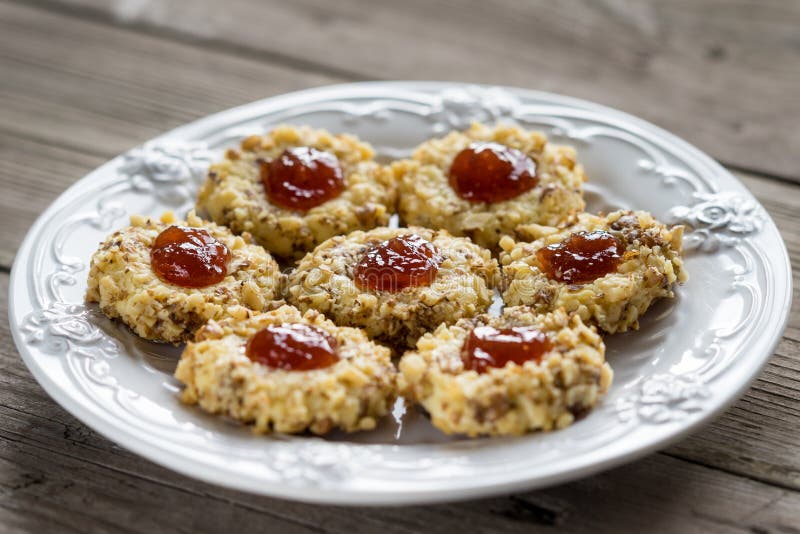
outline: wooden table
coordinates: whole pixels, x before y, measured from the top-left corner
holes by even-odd
[[[609,1],[522,2],[513,0],[376,2],[351,0],[256,1],[39,0],[19,2],[0,0],[0,249],[1,314],[6,315],[8,274],[18,244],[38,214],[69,185],[112,156],[178,124],[248,101],[315,85],[367,79],[441,79],[517,85],[588,98],[644,117],[695,143],[729,168],[756,194],[780,227],[797,274],[800,255],[800,5],[796,0]],[[119,448],[81,424],[49,399],[24,367],[13,344],[6,318],[0,326],[0,532],[187,532],[259,530],[281,532],[527,532],[557,525],[569,531],[800,532],[800,300],[798,275],[790,324],[769,365],[742,399],[710,426],[667,450],[597,476],[550,489],[473,502],[409,508],[349,508],[304,505],[225,490],[177,475]]]

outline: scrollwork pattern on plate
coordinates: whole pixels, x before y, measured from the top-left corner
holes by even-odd
[[[102,196],[95,204],[95,210],[86,214],[80,214],[62,226],[52,241],[52,253],[58,265],[58,269],[47,277],[49,294],[51,299],[57,302],[65,302],[59,291],[62,286],[71,286],[77,284],[76,274],[85,270],[84,259],[65,254],[64,250],[67,237],[79,227],[85,224],[100,231],[108,231],[114,222],[126,213],[124,208],[117,202]]]
[[[328,442],[315,438],[310,438],[300,442],[295,440],[277,445],[269,454],[265,465],[270,469],[282,480],[288,483],[302,486],[310,484],[317,485],[331,484],[344,479],[353,474],[354,470],[363,471],[382,463],[382,456],[367,447],[356,449],[346,445]]]
[[[441,133],[451,129],[463,130],[469,127],[472,122],[494,123],[506,119],[514,119],[514,112],[521,108],[522,104],[516,96],[509,92],[499,88],[487,88],[479,86],[467,86],[465,87],[455,87],[443,90],[437,96],[427,115],[427,119],[434,124],[434,128],[437,133]]]
[[[152,195],[159,200],[169,205],[178,206],[193,198],[199,184],[205,176],[212,158],[206,143],[150,142],[130,151],[124,156],[118,172],[127,177],[133,190]]]
[[[697,202],[689,206],[675,206],[668,212],[668,221],[674,224],[686,224],[691,231],[684,236],[684,249],[689,250],[698,250],[706,252],[714,252],[723,246],[734,246],[740,243],[742,238],[760,230],[764,219],[763,211],[757,203],[745,196],[729,192],[711,194],[697,193],[694,196]]]
[[[83,305],[55,302],[46,309],[32,312],[25,317],[20,328],[26,342],[40,347],[42,351],[48,354],[68,356],[76,355],[94,358],[98,356],[109,358],[117,356],[120,351],[120,344],[96,325],[97,317]]]
[[[711,394],[708,388],[699,377],[691,375],[661,374],[646,378],[639,386],[637,392],[631,395],[618,399],[616,406],[618,417],[623,422],[627,422],[636,417],[643,422],[659,424],[681,420],[696,412],[702,410],[704,400],[709,398]]]

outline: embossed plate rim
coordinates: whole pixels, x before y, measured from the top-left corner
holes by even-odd
[[[202,450],[184,457],[180,451],[164,449],[164,444],[154,437],[140,435],[113,420],[93,406],[71,396],[45,372],[19,327],[25,315],[18,310],[15,293],[21,290],[20,279],[36,239],[52,215],[79,196],[83,184],[110,172],[123,161],[121,156],[98,168],[63,193],[34,224],[20,249],[11,274],[9,302],[10,320],[15,341],[28,367],[50,395],[70,412],[103,435],[160,464],[184,474],[237,489],[300,500],[354,505],[411,503],[461,499],[525,488],[539,487],[580,477],[633,459],[663,447],[689,433],[727,407],[742,393],[771,355],[787,320],[791,298],[791,275],[787,250],[768,215],[760,236],[767,240],[767,233],[781,254],[770,253],[769,259],[785,276],[776,278],[778,296],[784,290],[785,302],[770,309],[770,334],[756,339],[757,349],[736,365],[734,379],[723,395],[715,396],[699,413],[681,405],[680,410],[689,414],[685,420],[668,420],[653,430],[651,440],[641,440],[632,446],[624,439],[610,444],[596,454],[587,454],[564,469],[547,470],[546,466],[535,465],[512,471],[486,472],[483,477],[463,478],[452,481],[401,480],[394,484],[376,485],[372,479],[365,479],[372,486],[339,484],[321,485],[312,477],[297,486],[244,477],[237,479],[211,463],[201,461]],[[431,102],[452,88],[468,97],[473,89],[488,95],[497,88],[438,82],[369,82],[317,88],[266,99],[204,118],[157,137],[152,143],[207,136],[223,122],[233,129],[232,123],[263,115],[268,109],[285,108],[309,101],[344,100],[360,97],[376,99],[408,96],[408,102],[426,93]],[[758,209],[764,211],[737,179],[698,150],[659,128],[626,114],[587,102],[557,95],[515,88],[499,88],[500,92],[557,106],[590,112],[625,125],[625,131],[651,139],[679,152],[710,173],[714,185],[721,183],[735,190]],[[265,448],[272,447],[290,456],[296,446],[299,455],[334,449],[335,445],[300,439],[293,441],[265,441]],[[682,375],[672,375],[672,383],[653,375],[650,394],[670,396],[670,387],[685,379]],[[351,451],[390,450],[392,446],[345,444],[339,446]],[[443,98],[443,107],[435,112],[444,115],[443,121],[456,121]],[[500,103],[494,102],[489,114],[506,112]],[[433,446],[407,445],[405,449],[422,452]],[[678,402],[684,402],[681,390],[684,385],[678,383]],[[468,455],[470,447],[460,447],[456,451]],[[746,235],[734,240],[747,241],[751,237]],[[107,176],[102,183],[112,182]]]

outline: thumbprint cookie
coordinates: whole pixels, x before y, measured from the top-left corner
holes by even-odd
[[[519,226],[516,234],[520,242],[506,236],[500,243],[503,250],[500,259],[503,269],[503,300],[509,306],[526,305],[540,314],[560,308],[577,313],[585,321],[596,325],[610,334],[638,328],[639,319],[656,299],[674,296],[673,286],[688,280],[681,257],[683,226],[669,227],[655,220],[649,213],[641,211],[616,211],[606,216],[584,213],[579,215],[573,225],[560,228],[527,225]]]
[[[533,431],[564,428],[590,411],[609,388],[613,373],[604,358],[605,346],[594,328],[585,326],[578,315],[569,315],[562,310],[544,315],[535,314],[525,307],[506,308],[500,317],[483,315],[470,319],[462,319],[452,326],[443,325],[420,338],[415,350],[407,352],[400,361],[399,391],[421,404],[429,414],[433,425],[448,434],[461,434],[473,437],[483,435],[518,435]]]
[[[185,385],[180,399],[187,404],[196,404],[209,413],[225,415],[252,426],[256,433],[280,432],[287,433],[311,432],[322,435],[336,428],[346,431],[370,430],[389,411],[396,396],[396,371],[391,361],[390,350],[369,340],[361,330],[337,326],[316,311],[302,312],[290,306],[281,307],[243,320],[229,318],[222,321],[211,321],[199,330],[194,341],[187,344],[175,372],[176,378]]]
[[[465,132],[450,132],[446,137],[428,140],[417,148],[410,159],[393,163],[393,169],[397,176],[399,189],[398,212],[404,224],[448,230],[452,235],[469,237],[477,244],[496,252],[502,235],[512,234],[517,225],[530,223],[550,225],[560,224],[585,207],[582,192],[585,174],[582,166],[576,162],[576,153],[572,147],[549,143],[543,134],[509,126],[490,127],[476,123]]]
[[[196,207],[199,212],[219,224],[227,226],[235,233],[249,232],[258,243],[277,256],[286,259],[298,259],[327,238],[359,229],[367,229],[387,224],[395,206],[395,180],[391,170],[374,161],[374,152],[371,146],[346,133],[335,135],[323,130],[282,125],[263,136],[252,136],[243,140],[239,148],[228,150],[223,161],[213,164],[199,194]]]
[[[286,296],[287,301],[303,310],[317,309],[339,325],[365,328],[368,336],[390,344],[400,349],[412,346],[420,335],[444,322],[451,324],[463,317],[469,317],[485,312],[492,302],[493,289],[499,280],[499,267],[488,251],[463,238],[455,237],[447,232],[415,227],[392,229],[383,227],[367,231],[357,231],[345,236],[337,236],[323,243],[299,262],[296,269],[289,275]]]
[[[142,338],[178,344],[190,338],[196,330],[210,319],[233,317],[240,319],[269,308],[280,294],[281,274],[278,265],[262,247],[249,243],[249,235],[235,236],[226,228],[204,221],[191,212],[185,221],[177,221],[170,212],[159,220],[138,216],[131,216],[131,225],[112,234],[102,243],[91,259],[86,300],[98,304],[103,313],[111,318],[120,320]]]

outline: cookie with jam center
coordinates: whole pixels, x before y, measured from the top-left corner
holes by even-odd
[[[390,350],[369,340],[362,330],[337,326],[316,311],[301,312],[293,307],[286,305],[262,314],[257,314],[243,321],[232,319],[209,322],[185,348],[174,375],[184,386],[180,399],[187,404],[197,404],[206,412],[228,416],[252,427],[256,433],[280,432],[325,434],[336,428],[349,432],[374,429],[380,418],[389,412],[396,396],[396,371],[391,361]]]
[[[489,251],[474,244],[469,239],[451,236],[447,231],[415,227],[393,229],[382,227],[367,231],[359,231],[327,240],[301,260],[288,278],[285,300],[303,310],[317,309],[339,325],[364,328],[369,337],[389,344],[401,350],[414,345],[418,337],[442,323],[452,324],[460,318],[474,316],[486,311],[492,303],[493,290],[499,279],[499,268]]]
[[[248,235],[236,236],[226,228],[203,220],[191,212],[185,221],[177,221],[172,213],[167,213],[159,220],[141,216],[131,216],[131,225],[112,234],[103,241],[91,258],[86,297],[87,302],[97,303],[104,314],[125,324],[143,339],[178,344],[190,339],[196,330],[209,320],[230,317],[245,319],[252,313],[269,309],[280,296],[282,276],[276,262],[263,248],[251,243]]]
[[[404,354],[399,364],[401,392],[421,405],[430,415],[432,424],[447,434],[460,434],[472,437],[483,436],[519,435],[534,431],[548,431],[566,427],[595,407],[609,388],[612,380],[612,370],[605,361],[605,346],[594,328],[585,326],[578,315],[570,315],[561,310],[545,315],[536,314],[526,307],[506,308],[500,317],[485,315],[459,321],[452,326],[443,325],[419,339],[415,349]]]
[[[509,306],[524,305],[539,313],[546,313],[561,308],[578,314],[585,322],[596,325],[605,332],[614,333],[638,328],[638,321],[656,299],[674,297],[673,286],[688,279],[681,256],[683,226],[669,227],[657,221],[648,212],[619,210],[606,215],[580,214],[573,224],[560,227],[525,225],[516,228],[516,239],[507,236],[501,242],[500,260],[503,270],[503,300]]]
[[[196,206],[198,212],[238,233],[249,232],[256,242],[278,257],[285,259],[298,259],[328,238],[360,229],[367,229],[387,224],[395,208],[395,180],[391,170],[375,161],[373,147],[348,134],[332,134],[324,130],[283,125],[262,136],[254,135],[243,140],[239,148],[228,150],[223,160],[212,165],[206,181],[200,190]]]
[[[542,133],[505,125],[491,127],[476,123],[464,132],[452,132],[442,138],[428,140],[415,149],[410,159],[395,162],[392,167],[398,178],[398,213],[405,224],[448,230],[452,235],[469,237],[479,245],[497,253],[499,240],[505,235],[511,235],[519,224],[559,225],[585,208],[582,190],[586,177],[582,166],[577,162],[575,150],[571,147],[550,143]]]

